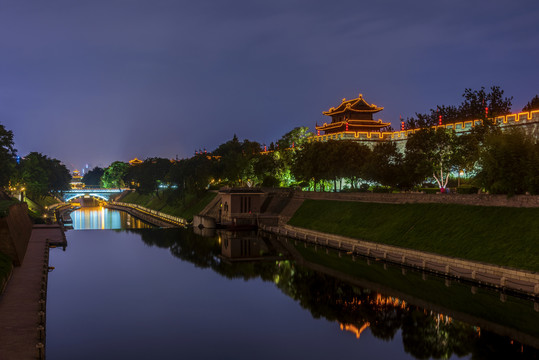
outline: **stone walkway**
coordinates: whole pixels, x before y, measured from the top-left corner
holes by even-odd
[[[64,239],[64,233],[58,225],[36,225],[33,229],[22,265],[13,269],[13,273],[4,293],[0,298],[0,359],[6,360],[17,359],[37,359],[44,358],[45,330],[45,310],[48,258],[48,251],[47,240],[60,241]]]

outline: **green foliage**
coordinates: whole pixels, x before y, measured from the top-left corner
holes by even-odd
[[[535,95],[534,98],[527,103],[522,110],[523,111],[530,111],[539,110],[539,95]]]
[[[21,160],[21,164],[17,167],[18,173],[16,182],[25,185],[28,196],[35,199],[43,198],[52,193],[58,193],[69,188],[69,183],[71,180],[71,176],[67,168],[58,160],[36,152],[32,152]]]
[[[406,128],[411,129],[431,127],[439,124],[439,116],[442,116],[442,120],[444,124],[453,123],[459,121],[492,118],[497,116],[509,114],[511,110],[513,96],[509,98],[503,97],[504,91],[498,86],[492,86],[489,92],[486,92],[484,86],[477,90],[466,88],[462,96],[463,100],[461,104],[457,106],[451,106],[439,105],[432,109],[426,113],[416,113],[415,116],[406,120]],[[485,108],[489,108],[487,113]]]
[[[130,165],[127,163],[119,161],[115,161],[107,168],[105,170],[101,180],[102,185],[106,188],[122,188],[126,187],[126,176]]]
[[[333,140],[325,142],[313,142],[304,144],[302,149],[296,152],[291,172],[297,181],[313,181],[314,188],[315,192],[318,186],[322,188],[322,181],[333,182],[333,188],[336,189],[336,181],[343,178],[348,179],[353,188],[357,188],[357,180],[363,177],[363,167],[367,160],[371,152],[368,147],[355,141],[346,140],[338,141]]]
[[[539,194],[539,147],[532,136],[525,134],[521,129],[511,129],[504,132],[493,132],[486,137],[481,152],[480,160],[481,170],[478,175],[478,179],[482,186],[488,191],[492,193],[513,195],[528,192],[535,194]]]
[[[456,158],[459,143],[455,131],[442,128],[429,128],[423,129],[409,136],[406,144],[405,157],[406,155],[407,174],[414,180],[413,182],[418,183],[431,176],[433,176],[441,189],[446,187],[448,178],[451,171],[458,170]]]
[[[141,194],[137,192],[132,192],[121,199],[122,202],[131,203],[136,204],[171,215],[181,217],[190,221],[191,221],[194,215],[200,213],[209,202],[216,196],[216,192],[188,193],[184,195],[186,196],[178,199],[176,191],[171,190],[160,191],[159,197],[155,194]]]
[[[244,186],[253,183],[253,179],[254,175],[252,165],[252,161],[262,150],[259,143],[246,140],[240,142],[235,134],[233,139],[219,146],[212,154],[212,155],[221,157],[216,164],[214,175],[223,182],[230,185],[237,185]]]
[[[289,222],[292,225],[328,233],[429,252],[471,260],[535,271],[539,271],[539,208],[482,207],[451,204],[383,204],[352,202],[306,200]]]
[[[159,196],[159,186],[164,183],[167,175],[172,165],[170,160],[162,158],[150,158],[137,166],[128,166],[124,180],[132,184],[136,191],[142,194],[146,194],[155,193],[156,196]]]
[[[82,181],[86,186],[101,186],[101,179],[104,174],[105,170],[102,168],[98,167],[94,167],[94,168],[86,173],[83,178]]]
[[[387,187],[401,187],[405,181],[403,163],[403,155],[398,151],[396,143],[392,142],[379,142],[373,147],[372,151],[367,158],[363,168],[364,179],[375,182]]]
[[[0,123],[0,188],[8,185],[11,177],[15,170],[15,161],[16,151],[14,148],[13,132],[9,130],[6,130],[4,126]]]

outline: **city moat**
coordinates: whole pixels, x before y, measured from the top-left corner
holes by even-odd
[[[225,232],[197,234],[191,229],[156,229],[122,212],[100,208],[85,208],[72,213],[74,230],[67,231],[67,249],[55,248],[50,250],[50,265],[56,268],[49,274],[47,302],[47,358],[52,359],[159,359],[177,358],[198,359],[267,359],[286,358],[330,359],[337,358],[388,359],[448,359],[539,358],[539,305],[532,301],[370,260],[263,234]]]

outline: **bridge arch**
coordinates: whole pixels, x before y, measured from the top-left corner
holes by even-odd
[[[81,194],[76,194],[65,198],[64,201],[66,202],[70,202],[76,199],[89,197],[98,200],[108,202],[109,200],[108,198],[102,195],[96,194],[87,194],[83,193]]]
[[[80,189],[74,189],[68,190],[63,192],[63,199],[65,202],[69,202],[77,198],[88,196],[98,200],[105,201],[109,201],[111,197],[117,195],[121,193],[127,189],[114,189],[92,188],[84,188]]]

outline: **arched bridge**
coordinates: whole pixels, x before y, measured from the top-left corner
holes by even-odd
[[[69,202],[78,198],[93,198],[105,201],[109,201],[111,197],[119,194],[128,189],[122,189],[114,188],[116,189],[96,188],[85,188],[81,189],[75,189],[67,190],[63,192],[63,198],[64,202]]]

